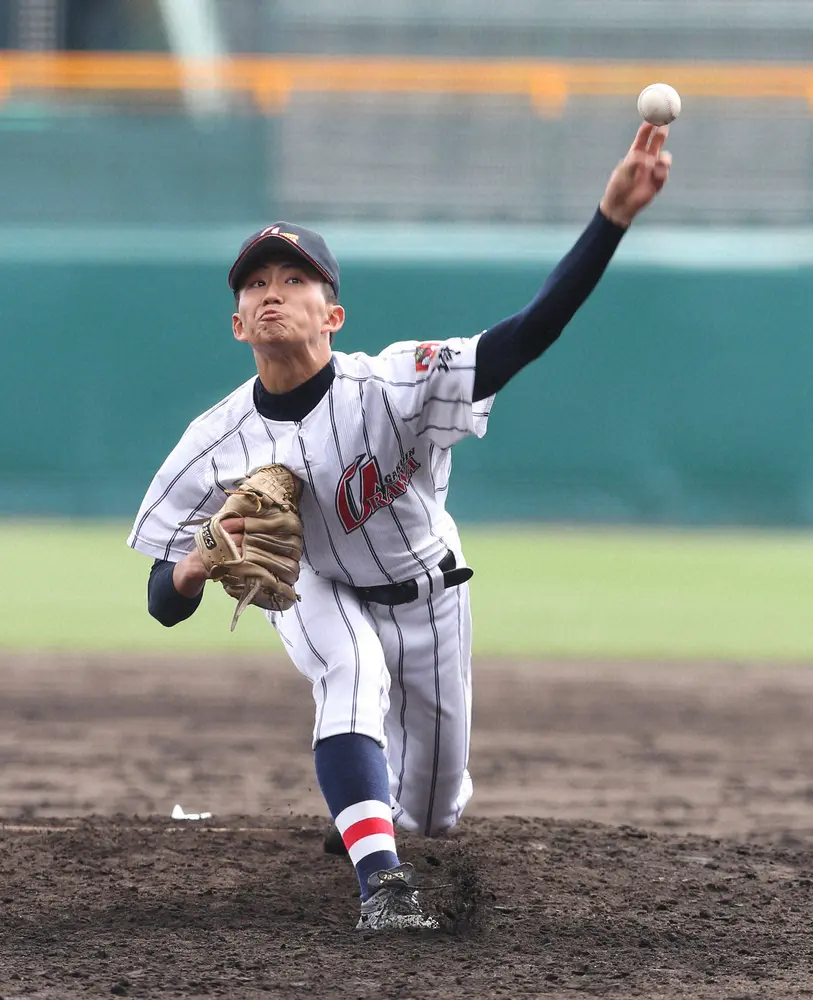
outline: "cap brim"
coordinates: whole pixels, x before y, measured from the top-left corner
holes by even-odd
[[[280,234],[268,234],[259,237],[243,250],[234,263],[229,273],[228,282],[231,289],[236,292],[242,285],[244,280],[248,273],[260,265],[269,252],[283,250],[306,261],[333,287],[333,280],[323,267],[292,240]]]

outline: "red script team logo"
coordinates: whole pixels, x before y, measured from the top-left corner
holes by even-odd
[[[382,477],[375,457],[367,459],[365,455],[358,456],[342,475],[336,491],[336,507],[338,515],[347,533],[352,532],[363,524],[379,509],[390,505],[396,499],[406,493],[413,475],[420,467],[420,463],[414,459],[414,448],[405,454],[392,473]]]

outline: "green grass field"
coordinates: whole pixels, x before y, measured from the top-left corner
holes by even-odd
[[[467,558],[476,571],[472,584],[476,653],[566,657],[779,659],[813,660],[813,535],[786,533],[702,532],[471,527],[462,531]],[[258,610],[249,608],[234,634],[228,631],[232,604],[219,587],[210,584],[204,604],[192,620],[167,630],[148,617],[145,600],[149,560],[125,547],[128,524],[0,521],[0,544],[7,569],[0,618],[0,648],[17,649],[196,651],[226,649],[279,651],[279,641]]]

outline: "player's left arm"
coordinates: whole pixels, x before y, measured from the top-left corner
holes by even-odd
[[[492,396],[526,365],[540,356],[558,337],[597,285],[627,229],[638,213],[650,203],[667,182],[672,156],[662,148],[669,129],[644,123],[640,127],[629,151],[612,173],[597,211],[578,241],[552,272],[538,294],[523,310],[497,323],[482,334],[477,345],[473,399],[477,401]]]
[[[167,627],[171,627],[189,618],[197,609],[201,602],[206,581],[212,577],[206,568],[196,547],[186,556],[177,562],[169,560],[155,559],[152,565],[148,582],[148,610],[151,616]],[[242,518],[235,518],[223,522],[223,530],[231,534],[238,551],[242,552],[244,522]]]
[[[197,609],[202,599],[205,580],[194,586],[178,586],[175,582],[174,575],[178,564],[167,560],[155,559],[151,567],[148,583],[148,610],[150,615],[166,627],[171,627],[189,618]]]

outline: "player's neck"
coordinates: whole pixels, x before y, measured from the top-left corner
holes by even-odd
[[[330,346],[326,344],[326,350],[300,355],[271,356],[255,352],[255,359],[260,380],[267,393],[280,394],[290,392],[311,379],[329,363],[331,355]]]

